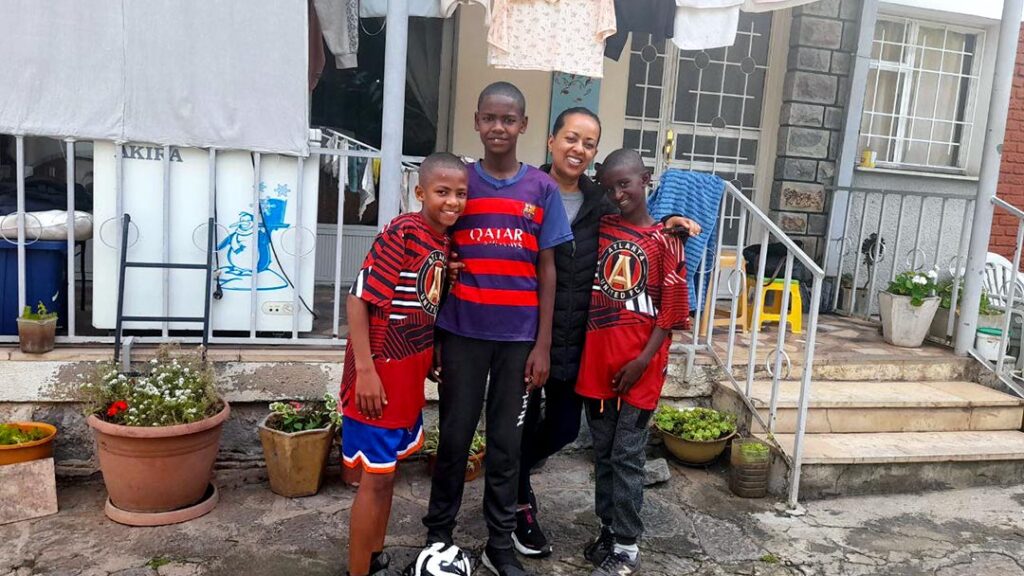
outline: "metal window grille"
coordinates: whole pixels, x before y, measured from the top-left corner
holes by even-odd
[[[973,137],[977,90],[984,35],[982,31],[911,19],[886,17],[878,20],[873,41],[860,138],[861,149],[876,152],[878,165],[889,167],[961,172],[965,169]]]

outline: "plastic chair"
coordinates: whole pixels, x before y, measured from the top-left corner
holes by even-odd
[[[735,250],[722,250],[719,255],[720,268],[719,269],[717,293],[713,297],[712,292],[708,289],[700,326],[701,334],[707,335],[709,317],[714,316],[713,327],[729,326],[731,319],[731,306],[724,316],[720,316],[716,307],[717,301],[722,300],[732,301],[733,296],[729,290],[729,279],[734,278],[737,254]],[[745,271],[746,262],[740,255],[740,270],[739,275],[741,284],[738,299],[737,323],[745,333],[749,331],[748,310],[748,289]]]
[[[755,328],[759,330],[762,323],[766,322],[780,322],[782,317],[782,301],[784,286],[784,279],[776,279],[768,284],[760,286],[758,290],[758,296],[761,300],[762,309],[760,322]],[[791,280],[789,287],[790,300],[787,321],[791,331],[795,334],[802,334],[802,300],[800,292],[800,284],[798,280]],[[749,313],[750,317],[749,324],[753,325],[754,308],[751,308]],[[767,298],[771,294],[771,299]]]
[[[1024,305],[1024,274],[1015,273],[1013,264],[1003,256],[989,252],[986,258],[984,289],[987,293],[992,304],[999,307],[1004,308],[1009,298],[1009,290],[1012,283],[1015,287],[1014,301],[1017,306]]]

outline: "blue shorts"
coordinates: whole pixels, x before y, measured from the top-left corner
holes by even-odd
[[[398,461],[402,460],[415,453],[422,447],[424,440],[422,414],[411,428],[393,429],[383,428],[344,417],[342,429],[342,454],[344,466],[354,468],[361,465],[365,472],[379,474],[394,473]]]

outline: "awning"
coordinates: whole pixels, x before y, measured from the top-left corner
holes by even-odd
[[[307,0],[240,0],[216,2],[205,0],[148,0],[144,2],[82,2],[75,0],[9,0],[4,3],[0,31],[0,133],[127,141],[186,146],[245,149],[303,155],[308,153],[309,106],[307,88]]]

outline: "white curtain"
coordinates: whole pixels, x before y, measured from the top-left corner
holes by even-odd
[[[95,2],[72,0],[4,0],[0,27],[0,133],[129,141],[201,147],[235,148],[303,155],[308,153],[309,108],[307,86],[307,0],[130,0]]]

